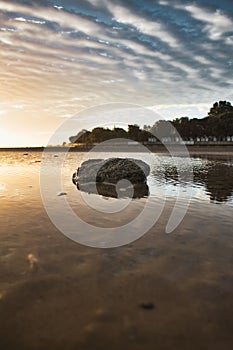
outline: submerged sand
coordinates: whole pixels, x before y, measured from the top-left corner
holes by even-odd
[[[232,348],[233,337],[232,333],[233,319],[232,314],[233,300],[232,296],[233,284],[232,262],[233,264],[232,205],[209,202],[208,195],[199,197],[198,193],[192,201],[184,219],[173,233],[165,235],[165,227],[174,204],[174,199],[168,198],[162,215],[149,232],[140,239],[130,244],[118,248],[104,249],[91,248],[75,243],[60,233],[50,221],[40,199],[38,171],[40,164],[35,162],[39,160],[38,155],[30,156],[24,161],[27,165],[17,166],[21,155],[7,161],[7,172],[4,180],[5,190],[1,192],[0,261],[0,342],[2,349],[37,350],[47,349],[52,350],[103,350],[107,349],[152,350],[157,349],[202,350],[228,350]],[[82,214],[83,219],[97,225],[111,225],[111,220],[92,212],[92,214],[78,203],[71,202],[75,211]],[[133,202],[132,208],[115,218],[115,222],[122,223],[144,206],[143,200]],[[77,191],[67,179],[67,200],[75,197]],[[63,197],[56,197],[59,201]]]

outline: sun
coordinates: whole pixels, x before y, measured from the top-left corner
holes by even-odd
[[[7,131],[8,130],[2,127],[0,127],[0,147],[8,147],[11,145],[9,144],[11,139],[12,139],[12,135],[9,135],[11,134]]]

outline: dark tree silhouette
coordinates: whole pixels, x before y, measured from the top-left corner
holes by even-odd
[[[157,135],[157,139],[167,138],[168,141],[176,141],[177,137],[174,132],[174,128],[177,130],[183,140],[196,140],[204,138],[204,139],[208,138],[209,141],[225,141],[229,137],[233,137],[233,107],[230,102],[224,101],[220,101],[214,103],[206,117],[201,119],[195,118],[190,119],[186,117],[177,118],[170,122],[163,120],[157,121],[149,130],[149,126],[145,125],[142,130],[138,125],[128,125],[128,131],[121,128],[114,127],[112,130],[108,128],[99,127],[95,128],[91,131],[83,130],[79,132],[76,136],[70,136],[70,143],[85,143],[83,144],[99,143],[109,139],[120,138],[127,138],[141,142],[146,142],[151,138],[155,139],[154,135]]]
[[[212,117],[218,117],[222,115],[224,113],[233,112],[233,107],[230,102],[224,101],[214,102],[213,106],[208,113],[209,116]]]

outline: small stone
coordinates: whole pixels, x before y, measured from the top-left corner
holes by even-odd
[[[68,194],[65,192],[61,192],[57,195],[60,196],[64,196]]]
[[[150,310],[155,309],[155,305],[153,303],[149,302],[145,303],[141,303],[140,306],[140,307],[146,310]]]

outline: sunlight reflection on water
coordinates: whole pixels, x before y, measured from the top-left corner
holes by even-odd
[[[233,186],[232,182],[233,158],[195,157],[191,159],[194,171],[192,182],[186,182],[182,180],[172,159],[164,155],[152,155],[147,160],[151,167],[151,172],[148,178],[152,209],[159,205],[162,198],[166,198],[165,207],[158,221],[152,229],[139,240],[120,248],[107,250],[90,248],[73,242],[62,235],[51,223],[41,201],[39,177],[41,152],[28,152],[27,156],[20,152],[0,152],[0,215],[1,219],[0,232],[0,323],[0,335],[4,342],[12,338],[12,329],[17,330],[22,343],[37,345],[43,335],[46,343],[47,338],[53,341],[59,335],[69,341],[78,334],[79,338],[85,338],[92,327],[97,327],[99,334],[105,334],[107,323],[116,333],[117,337],[122,337],[122,326],[127,333],[131,326],[141,334],[142,326],[144,334],[153,334],[160,323],[164,333],[177,335],[177,325],[180,325],[182,335],[187,323],[193,339],[205,329],[212,340],[217,331],[223,335],[232,319],[231,307],[232,303],[232,228]],[[100,227],[109,227],[129,221],[143,209],[146,198],[132,200],[129,206],[119,214],[107,215],[90,209],[84,204],[80,193],[72,182],[72,174],[86,157],[85,153],[68,153],[62,171],[62,191],[68,195],[60,196],[54,191],[51,203],[67,200],[71,206],[83,219]],[[179,191],[182,199],[179,203],[181,209],[191,191],[192,197],[188,211],[182,222],[172,234],[164,234],[166,224]],[[156,313],[145,316],[137,306],[146,302],[156,304]],[[56,158],[51,154],[50,170],[53,175],[54,168],[59,162],[59,151]],[[186,172],[185,158],[178,158],[180,172]],[[126,326],[122,324],[122,320],[127,313]],[[91,193],[90,198],[94,202],[97,195]],[[143,154],[134,154],[138,158],[145,159]],[[110,197],[106,202],[119,200]],[[147,344],[146,336],[143,340],[143,347]],[[152,322],[156,316],[160,322]],[[230,339],[230,329],[226,336]],[[208,322],[210,328],[205,328]],[[106,154],[106,158],[112,155]]]
[[[176,197],[179,191],[184,200],[191,192],[194,200],[209,201],[216,203],[224,203],[228,205],[233,205],[233,157],[228,156],[221,159],[214,157],[196,157],[191,158],[193,169],[193,181],[186,182],[182,180],[181,176],[186,170],[186,165],[185,158],[177,157],[175,161],[167,155],[143,154],[138,153],[129,155],[145,161],[152,167],[148,180],[150,195],[159,198],[165,196],[171,199]],[[22,152],[0,152],[0,196],[7,196],[8,199],[18,195],[27,196],[28,200],[39,193],[32,190],[39,187],[38,178],[40,167],[41,152],[29,152],[27,155]],[[71,152],[67,156],[62,170],[63,176],[63,182],[64,190],[69,190],[71,196],[70,200],[75,202],[77,194],[71,182],[71,177],[73,173],[85,158],[87,154]],[[59,151],[57,155],[51,154],[51,172],[59,162]],[[112,154],[98,154],[98,157],[107,158],[112,157]],[[121,153],[121,157],[128,156]],[[177,168],[177,163],[179,167],[179,174]],[[93,152],[92,157],[96,155]]]

